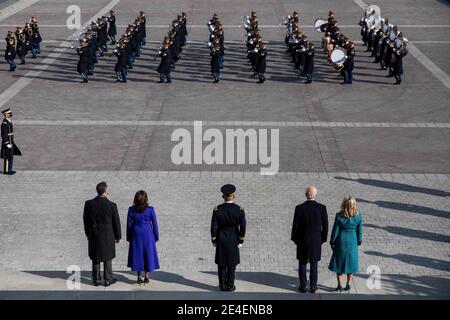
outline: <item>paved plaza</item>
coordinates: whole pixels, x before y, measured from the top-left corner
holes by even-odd
[[[333,10],[343,33],[356,41],[361,41],[359,22],[365,2],[358,0],[286,1],[282,0],[216,1],[195,0],[173,1],[114,0],[76,1],[21,0],[0,2],[0,35],[25,23],[33,15],[38,16],[43,42],[39,59],[29,59],[12,74],[3,59],[0,65],[0,106],[14,109],[15,140],[25,156],[15,158],[16,176],[0,176],[0,299],[25,298],[210,299],[285,299],[450,298],[450,64],[446,53],[450,51],[450,1],[377,0],[382,15],[398,26],[411,43],[410,52],[404,59],[404,80],[399,87],[372,60],[361,43],[357,44],[353,86],[340,85],[341,77],[327,63],[321,49],[316,49],[315,76],[312,84],[306,86],[294,70],[284,44],[285,29],[282,18],[296,10],[300,12],[301,29],[318,45],[322,36],[313,27],[315,19]],[[119,283],[109,288],[92,286],[82,219],[84,201],[95,196],[95,185],[102,180],[108,181],[111,200],[118,204],[124,234],[127,211],[137,190],[146,190],[156,211],[160,229],[158,247],[161,269],[151,275],[150,286],[135,285],[135,275],[126,267],[128,248],[124,238],[118,245],[113,267]],[[336,285],[335,275],[327,270],[332,248],[324,243],[322,260],[319,264],[319,289],[316,295],[298,293],[297,259],[290,234],[295,205],[304,201],[304,188],[309,185],[318,186],[318,201],[327,206],[331,226],[342,199],[348,193],[357,199],[363,218],[363,244],[359,249],[360,273],[354,276],[352,291],[347,295],[332,292]],[[67,7],[73,4],[80,6],[83,24],[115,8],[119,35],[142,9],[146,13],[148,42],[129,75],[129,83],[115,83],[115,57],[108,54],[101,58],[89,83],[83,85],[76,71],[77,55],[71,46],[78,32],[66,28]],[[203,131],[214,129],[223,134],[230,129],[279,129],[279,166],[277,175],[260,175],[261,164],[175,164],[171,157],[175,143],[170,137],[177,128],[194,133],[194,121],[202,121]],[[237,203],[245,208],[248,227],[236,276],[237,291],[231,294],[219,292],[209,231],[212,210],[221,200],[219,189],[226,182],[237,186]],[[170,23],[182,11],[187,12],[189,37],[170,84],[160,84],[155,55]],[[261,85],[251,75],[242,34],[241,18],[252,10],[257,12],[262,38],[268,42],[267,81]],[[214,85],[210,73],[207,22],[216,11],[224,24],[225,44],[225,64],[220,83]],[[82,290],[68,290],[66,267],[77,264],[82,270]],[[366,283],[372,266],[380,267],[381,289],[370,289]]]

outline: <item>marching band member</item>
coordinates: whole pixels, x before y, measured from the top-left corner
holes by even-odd
[[[21,61],[20,65],[25,64],[26,48],[26,36],[21,27],[17,27],[15,34],[16,38],[16,42],[17,46],[16,48],[16,52],[19,57]]]
[[[167,37],[165,37],[161,48],[158,55],[161,59],[161,61],[157,69],[158,73],[160,73],[160,83],[163,83],[166,78],[169,84],[170,83],[172,82],[171,75],[170,76],[171,68],[171,60],[172,58],[169,52],[170,43],[170,39]]]
[[[5,59],[10,66],[10,70],[8,71],[15,71],[16,67],[15,59],[16,55],[15,45],[16,43],[14,36],[14,34],[12,31],[8,31],[7,37],[5,38],[6,42]]]
[[[307,49],[305,53],[305,58],[304,67],[303,71],[306,76],[307,79],[305,83],[309,84],[310,83],[311,83],[313,79],[314,61],[314,49],[315,47],[313,43],[309,43]]]
[[[403,33],[401,31],[398,35],[398,37],[395,41],[392,60],[392,66],[393,74],[396,80],[395,84],[397,85],[401,84],[403,71],[403,58],[408,52],[406,45],[407,41],[407,39],[403,37]]]
[[[42,42],[42,38],[39,31],[38,21],[36,17],[32,16],[34,17],[31,17],[32,39],[31,41],[32,51],[35,55],[40,54],[40,43]]]
[[[88,46],[87,39],[80,39],[80,43],[78,47],[77,48],[77,53],[79,56],[79,60],[77,65],[77,69],[78,73],[83,77],[82,83],[86,83],[88,82],[88,78],[89,56],[89,50]]]
[[[266,80],[265,75],[266,67],[267,47],[265,43],[261,42],[256,45],[255,65],[255,70],[258,75],[259,79],[257,83],[262,83]]]
[[[341,84],[352,84],[352,80],[353,78],[352,74],[354,67],[355,46],[353,42],[351,41],[350,41],[347,46],[346,56],[346,60],[345,60],[343,69],[344,71],[344,82]]]

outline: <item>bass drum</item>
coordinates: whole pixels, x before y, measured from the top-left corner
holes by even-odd
[[[327,23],[327,22],[321,18],[319,18],[315,20],[314,27],[318,32],[323,32],[321,27],[323,27],[321,26]]]
[[[347,58],[345,52],[341,49],[334,49],[331,54],[330,58],[333,63],[336,64],[343,64]]]

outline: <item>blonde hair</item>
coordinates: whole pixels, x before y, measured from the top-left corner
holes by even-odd
[[[356,200],[351,196],[346,196],[343,200],[341,204],[341,207],[340,212],[344,217],[349,218],[358,215]]]

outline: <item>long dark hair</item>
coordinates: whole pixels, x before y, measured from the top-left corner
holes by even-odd
[[[139,190],[141,191],[136,192],[134,199],[134,207],[137,212],[142,212],[147,208],[148,204],[148,198],[147,193],[143,190]]]

